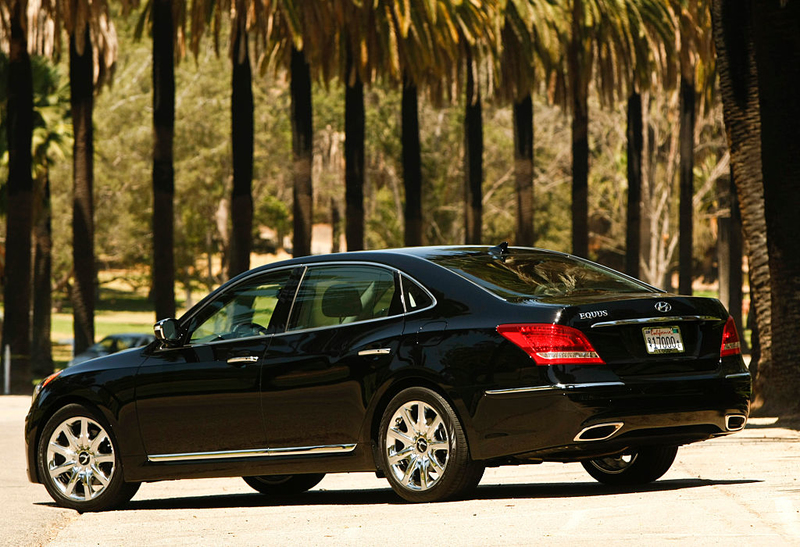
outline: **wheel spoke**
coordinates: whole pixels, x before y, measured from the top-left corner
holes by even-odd
[[[70,471],[74,468],[75,462],[73,461],[68,461],[60,465],[49,469],[48,471],[52,479],[56,479],[60,476],[66,472]]]
[[[69,497],[73,497],[74,489],[78,482],[79,478],[79,474],[74,472],[73,472],[68,483],[64,489],[64,493]]]
[[[431,408],[423,403],[418,403],[417,423],[416,428],[419,434],[427,434],[428,430],[428,426],[425,417],[427,410]]]
[[[104,431],[101,430],[95,437],[91,442],[89,447],[92,452],[97,453],[99,452],[99,448],[108,438]]]
[[[114,463],[114,455],[112,454],[97,454],[94,459],[96,464],[110,463]]]
[[[413,439],[402,432],[396,429],[392,428],[387,433],[387,438],[391,438],[402,443],[406,446],[413,445],[414,441]]]
[[[93,478],[97,479],[101,484],[104,489],[108,485],[110,478],[106,476],[100,468],[93,464],[91,468]]]
[[[414,421],[411,416],[409,410],[410,406],[406,407],[404,406],[401,411],[402,413],[402,417],[406,424],[408,428],[412,431],[415,436],[421,433],[416,427]]]
[[[435,434],[439,429],[441,427],[444,435],[445,433],[444,423],[440,416],[436,415],[430,426],[428,431],[432,434],[429,434],[429,438],[434,438]]]
[[[418,463],[418,459],[416,455],[412,455],[403,477],[403,483],[408,486],[412,486],[411,482],[413,474],[417,467]]]
[[[449,444],[446,440],[442,441],[434,440],[429,443],[429,451],[433,452],[434,451],[443,451],[441,450],[449,451]]]
[[[430,487],[428,480],[428,462],[431,460],[428,458],[420,458],[419,470],[420,482],[420,486],[422,490],[426,490]]]
[[[81,428],[80,433],[80,437],[79,439],[83,447],[88,447],[91,442],[89,436],[89,423],[87,418],[81,418],[80,422]]]
[[[62,445],[55,443],[51,443],[48,447],[48,453],[52,453],[57,454],[63,457],[67,460],[74,460],[76,454],[71,448],[62,446]]]
[[[88,500],[93,498],[95,493],[93,487],[91,483],[92,475],[91,473],[85,473],[81,475],[81,476],[84,494],[84,500]]]
[[[388,458],[391,465],[395,465],[402,461],[407,460],[411,454],[413,454],[414,450],[413,446],[406,446],[401,450],[397,452],[389,454]]]

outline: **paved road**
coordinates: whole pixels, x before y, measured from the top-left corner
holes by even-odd
[[[680,448],[676,463],[663,479],[647,487],[626,491],[612,490],[594,482],[578,464],[546,464],[488,470],[473,500],[414,506],[398,502],[385,481],[368,474],[330,475],[312,492],[290,499],[274,500],[252,492],[239,478],[165,482],[144,485],[125,511],[81,515],[53,506],[43,487],[26,483],[22,452],[22,421],[28,405],[28,398],[0,397],[0,443],[7,458],[0,468],[0,544],[13,545],[83,546],[92,545],[333,545],[528,545],[538,542],[554,545],[746,545],[800,545],[800,432],[770,426],[768,420],[757,420],[740,434]]]

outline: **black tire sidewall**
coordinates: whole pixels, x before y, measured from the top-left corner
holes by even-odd
[[[288,476],[286,480],[278,483],[265,482],[263,479],[268,479],[269,476],[260,477],[262,476],[244,477],[242,478],[250,487],[259,492],[266,495],[277,496],[284,496],[301,494],[309,490],[319,484],[326,475],[321,473],[319,474],[306,474],[292,475]]]
[[[77,404],[69,404],[55,412],[45,425],[39,438],[37,449],[37,463],[39,475],[45,487],[50,495],[58,505],[76,510],[80,512],[89,512],[102,511],[115,508],[129,501],[139,487],[139,483],[124,483],[119,447],[113,432],[105,419],[96,412],[84,406]],[[105,431],[114,449],[114,473],[108,485],[97,498],[86,501],[78,501],[65,497],[53,483],[47,468],[47,445],[55,429],[68,419],[76,417],[86,417],[98,423]]]
[[[662,476],[668,471],[675,459],[678,446],[653,446],[638,449],[636,460],[626,469],[618,473],[608,473],[597,467],[590,461],[581,462],[585,470],[594,478],[601,483],[614,486],[627,486],[647,484],[656,480]]]

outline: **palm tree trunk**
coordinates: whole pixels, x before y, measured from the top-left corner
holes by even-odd
[[[5,268],[4,296],[3,349],[9,345],[11,354],[11,388],[14,393],[30,393],[32,388],[30,369],[31,247],[33,185],[31,173],[32,157],[33,99],[31,59],[28,53],[25,31],[26,3],[14,2],[9,22],[10,27],[7,114],[8,176],[6,195],[7,221],[5,264],[14,266]]]
[[[588,258],[588,170],[588,90],[591,67],[590,53],[584,45],[584,10],[582,0],[573,0],[571,25],[572,29],[568,50],[568,72],[572,111],[572,161],[573,165],[572,180],[572,254]]]
[[[231,212],[232,228],[231,247],[228,273],[231,278],[250,269],[250,256],[252,244],[253,207],[252,192],[254,137],[254,107],[252,87],[252,73],[250,64],[248,36],[245,25],[245,10],[237,10],[238,31],[233,46],[231,121],[233,165],[233,185],[231,197]]]
[[[94,320],[96,283],[97,279],[94,252],[93,183],[93,56],[88,24],[78,37],[74,32],[70,37],[70,72],[71,106],[74,138],[73,145],[73,216],[72,220],[73,240],[72,250],[75,282],[71,294],[73,311],[74,354],[81,353],[94,343]]]
[[[483,177],[482,166],[483,144],[482,113],[480,90],[475,78],[476,68],[470,51],[468,49],[466,59],[467,71],[465,118],[464,122],[465,144],[464,168],[465,172],[465,244],[481,244],[482,218],[482,185]]]
[[[290,85],[291,99],[294,166],[293,205],[293,253],[295,257],[310,255],[313,223],[313,188],[312,175],[313,153],[313,111],[310,67],[303,52],[292,47],[291,58],[291,81]]]
[[[348,251],[364,249],[364,170],[365,154],[364,150],[365,126],[365,118],[363,84],[358,75],[353,85],[347,85],[345,93],[345,199],[346,203],[345,212],[345,234]]]
[[[640,273],[641,239],[641,197],[642,175],[643,133],[642,100],[639,92],[634,90],[628,98],[627,111],[627,179],[628,185],[626,231],[626,255],[625,262],[626,274],[639,279]]]
[[[718,217],[717,257],[720,301],[724,304],[734,319],[738,332],[742,333],[742,284],[743,280],[742,269],[742,228],[735,188],[732,177],[720,177],[717,181],[717,200],[721,213]]]
[[[405,223],[404,242],[406,246],[419,246],[423,244],[422,204],[421,196],[422,188],[421,151],[418,112],[418,93],[417,86],[413,84],[409,78],[405,77],[403,82],[402,101],[402,143],[403,177],[405,197],[404,219]]]
[[[52,238],[49,171],[46,167],[42,176],[36,198],[40,205],[33,230],[34,243],[33,290],[31,370],[34,378],[44,378],[53,372],[54,366],[52,355],[51,332],[52,292]]]
[[[800,3],[772,1],[753,3],[753,25],[761,119],[761,151],[771,291],[772,316],[781,319],[772,323],[772,366],[766,371],[759,365],[759,374],[763,375],[765,403],[782,414],[800,414],[800,370],[796,360],[800,350],[800,235],[797,218],[800,207],[800,99],[796,91],[800,86],[800,34],[796,31],[800,23]]]
[[[533,165],[534,138],[533,125],[533,111],[532,96],[529,94],[514,104],[513,109],[514,142],[515,150],[515,176],[517,200],[517,217],[516,244],[523,246],[533,246],[535,241],[534,226],[534,198]]]
[[[679,294],[692,295],[693,261],[693,211],[694,179],[693,175],[694,157],[695,95],[693,70],[681,76],[680,89],[680,122],[679,145],[680,152],[679,169],[680,176],[679,181],[680,194],[679,215]]]
[[[175,110],[174,51],[172,4],[171,0],[153,0],[153,67],[152,71],[154,100],[153,105],[154,140],[153,165],[153,291],[156,319],[175,316],[174,227],[174,182],[173,149]]]
[[[724,117],[730,147],[732,179],[735,184],[744,235],[747,245],[750,286],[750,312],[756,319],[748,322],[756,325],[758,352],[751,364],[753,370],[758,370],[754,384],[754,408],[763,406],[771,383],[772,359],[771,347],[772,339],[770,278],[766,220],[764,214],[764,193],[761,161],[761,126],[757,71],[753,39],[752,16],[749,4],[739,4],[721,0],[713,0],[711,10]]]

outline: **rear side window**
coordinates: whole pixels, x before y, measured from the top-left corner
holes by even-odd
[[[648,293],[657,292],[652,287],[594,263],[573,258],[568,256],[544,252],[532,252],[512,253],[501,257],[484,254],[438,256],[429,258],[434,262],[472,281],[500,297],[514,302],[535,297],[557,297],[581,294],[588,295],[607,293]]]
[[[416,283],[405,276],[402,276],[402,282],[403,286],[406,311],[409,312],[425,308],[431,305],[433,301],[430,295]]]
[[[288,330],[294,330],[334,326],[381,318],[402,313],[402,308],[393,272],[379,267],[362,265],[335,265],[310,267],[300,286],[289,322]]]

